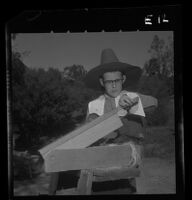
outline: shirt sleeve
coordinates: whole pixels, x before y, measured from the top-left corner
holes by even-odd
[[[87,120],[90,113],[90,103],[89,101],[87,108],[86,120]]]

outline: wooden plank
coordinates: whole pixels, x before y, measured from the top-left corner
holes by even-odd
[[[124,145],[104,146],[92,147],[88,148],[76,149],[57,149],[51,152],[46,156],[45,161],[45,171],[48,172],[55,172],[71,170],[90,169],[98,168],[103,167],[123,166],[127,166],[130,163],[132,151],[131,146],[128,144],[122,144]]]
[[[118,126],[114,126],[114,128],[113,130],[117,129],[122,126],[122,122],[121,124],[120,119],[117,118],[117,115],[118,109],[116,109],[104,115],[99,117],[91,122],[82,126],[79,128],[71,132],[48,145],[39,150],[39,151],[43,157],[49,152],[53,150],[57,147],[74,138],[84,132],[89,131],[91,134],[92,129],[95,126],[99,124],[100,124],[100,127],[104,127],[106,120],[107,120],[115,115],[116,118],[115,119],[120,123],[116,123],[118,124]]]
[[[123,179],[135,177],[139,177],[140,173],[140,169],[132,167],[133,168],[127,167],[128,168],[123,167],[125,168],[110,170],[106,170],[105,172],[103,171],[99,172],[99,170],[95,170],[94,168],[93,173],[94,179],[93,181],[97,182],[110,181],[119,179]]]
[[[122,123],[118,115],[113,115],[98,124],[97,124],[90,129],[87,130],[82,133],[74,138],[73,138],[69,140],[63,144],[55,148],[58,149],[76,149],[85,148],[89,146],[101,138],[114,131],[122,126]]]

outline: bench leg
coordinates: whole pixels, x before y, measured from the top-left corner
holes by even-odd
[[[80,178],[79,179],[77,189],[79,195],[90,195],[92,190],[92,184],[93,176],[93,172],[90,170],[81,170]]]
[[[138,177],[137,179],[136,186],[136,190],[137,188],[136,194],[146,194],[145,184],[143,180],[142,181],[140,177]]]
[[[51,173],[50,181],[49,188],[49,195],[55,195],[56,193],[57,188],[58,184],[59,177],[59,173],[55,172],[56,173]]]
[[[136,178],[129,178],[128,181],[129,179],[129,183],[131,187],[132,192],[135,193],[137,192],[137,189]]]

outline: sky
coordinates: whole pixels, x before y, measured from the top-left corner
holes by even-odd
[[[144,64],[150,57],[149,51],[154,35],[158,35],[162,39],[167,40],[169,36],[173,37],[173,31],[137,31],[135,32],[103,32],[91,33],[87,32],[81,33],[32,33],[18,34],[15,39],[12,43],[12,48],[19,52],[28,52],[28,54],[23,56],[23,63],[29,67],[36,68],[42,68],[47,69],[50,67],[56,68],[62,71],[64,67],[71,66],[74,64],[81,65],[88,71],[92,68],[100,64],[100,58],[102,50],[106,48],[112,48],[120,61],[137,66],[142,68]]]

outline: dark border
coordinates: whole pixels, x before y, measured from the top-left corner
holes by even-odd
[[[11,67],[11,55],[10,51],[11,39],[10,33],[26,33],[30,32],[37,33],[49,32],[52,30],[55,32],[65,32],[69,30],[72,32],[83,32],[86,30],[89,32],[99,32],[103,30],[108,31],[119,31],[120,29],[123,31],[165,31],[169,30],[174,32],[174,53],[175,57],[174,61],[175,67],[175,108],[176,148],[176,195],[143,195],[133,196],[134,199],[138,197],[149,199],[168,198],[173,199],[185,196],[185,172],[184,155],[183,151],[184,147],[184,134],[181,128],[183,122],[182,97],[183,99],[182,84],[183,79],[182,66],[183,59],[182,52],[182,5],[162,5],[158,6],[133,6],[122,8],[90,8],[86,9],[82,8],[69,9],[59,10],[61,9],[51,10],[45,10],[40,14],[39,10],[30,10],[17,13],[14,17],[9,19],[5,25],[5,45],[6,49],[5,54],[7,67],[4,72]],[[158,24],[156,18],[162,13],[166,13],[170,21],[168,24]],[[154,17],[153,21],[153,25],[146,25],[143,18],[152,13]],[[14,198],[11,193],[12,183],[10,183],[7,192],[10,198]],[[57,197],[49,197],[56,199],[64,197],[55,196]],[[5,100],[5,95],[4,96],[3,100],[7,105],[7,100]],[[8,163],[5,169],[8,173]],[[63,19],[61,24],[59,19]],[[7,152],[10,157],[10,151],[9,151]],[[6,147],[8,141],[5,141]],[[14,197],[15,200],[20,197]],[[4,94],[7,92],[5,88]],[[5,112],[7,115],[7,111],[5,108]],[[23,199],[27,199],[26,195]],[[4,138],[7,138],[6,133]],[[67,26],[63,26],[64,23]],[[40,198],[44,198],[42,195]],[[44,199],[47,199],[46,195]],[[128,197],[132,199],[132,196]],[[72,198],[78,198],[77,196]]]

